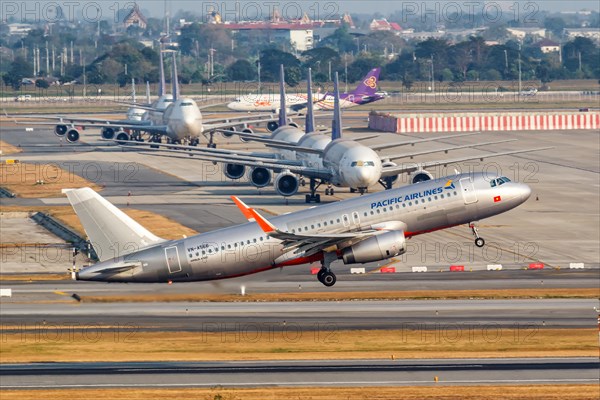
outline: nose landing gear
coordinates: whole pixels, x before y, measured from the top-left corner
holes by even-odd
[[[485,244],[485,240],[479,236],[477,227],[476,226],[474,222],[468,224],[472,231],[472,233],[475,237],[475,245],[480,248],[484,246]]]

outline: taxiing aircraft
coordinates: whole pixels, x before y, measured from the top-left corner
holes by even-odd
[[[386,93],[377,91],[377,85],[379,77],[380,68],[374,68],[362,79],[360,84],[353,91],[340,94],[340,106],[342,109],[370,103],[380,100],[386,97]],[[282,103],[279,96],[275,97],[269,94],[255,95],[249,95],[236,98],[233,102],[226,104],[228,108],[235,111],[279,111]],[[290,110],[297,111],[307,107],[309,98],[313,99],[314,107],[319,110],[332,110],[334,103],[334,93],[327,93],[321,94],[292,94],[287,96],[285,106]]]
[[[532,190],[525,184],[511,182],[508,178],[476,173],[441,178],[290,213],[267,219],[235,197],[231,197],[249,222],[242,224],[177,240],[167,240],[157,237],[91,189],[87,188],[63,190],[81,222],[100,262],[76,272],[77,280],[121,282],[175,282],[211,280],[237,277],[275,268],[321,261],[322,267],[316,278],[326,286],[335,285],[336,277],[330,265],[338,259],[349,265],[390,259],[406,252],[406,240],[413,236],[468,223],[480,248],[485,242],[478,234],[474,222],[500,214],[518,206],[529,198]]]

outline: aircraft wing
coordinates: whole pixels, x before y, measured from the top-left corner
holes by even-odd
[[[458,163],[466,161],[478,159],[482,161],[485,159],[494,157],[539,151],[550,149],[554,147],[543,147],[545,148],[540,148],[517,150],[494,153],[481,154],[472,156],[468,156],[451,159],[419,163],[412,163],[395,166],[385,167],[382,170],[382,177],[389,177],[404,173],[410,173],[422,169],[441,165],[445,166],[449,164]]]
[[[448,153],[448,151],[453,150],[483,146],[487,145],[503,143],[517,141],[517,139],[506,139],[499,141],[493,141],[477,143],[473,143],[464,145],[452,146],[444,148],[436,149],[430,149],[418,152],[413,152],[387,155],[381,156],[382,160],[392,160],[406,158],[412,158],[416,156],[429,154],[439,152],[443,152]]]
[[[471,132],[467,133],[451,135],[435,137],[428,138],[416,139],[408,141],[400,142],[396,142],[377,144],[369,146],[372,150],[377,151],[390,148],[403,146],[408,145],[413,145],[419,143],[434,141],[446,139],[455,138],[474,135],[481,133],[479,132]]]
[[[54,116],[43,115],[41,116],[37,115],[19,116],[18,119],[45,119],[51,121],[22,122],[17,119],[17,117],[6,114],[7,118],[13,118],[17,124],[38,125],[45,125],[50,126],[58,123],[73,124],[71,125],[83,126],[89,124],[96,126],[100,126],[100,124],[113,126],[116,124],[120,124],[142,126],[150,125],[151,121],[129,120],[115,120],[95,118],[88,118],[76,116],[62,116],[58,115]]]
[[[278,143],[267,143],[266,146],[267,147],[282,149],[313,154],[322,154],[323,152],[322,150],[306,147],[299,146],[292,144],[288,143],[284,144]]]
[[[251,152],[239,150],[193,146],[182,145],[161,143],[142,143],[135,141],[128,141],[118,140],[117,142],[123,147],[138,150],[143,147],[155,149],[158,147],[164,149],[177,150],[184,154],[196,153],[212,155],[216,157],[219,156],[240,156],[253,157],[265,159],[276,159],[276,153],[269,153]]]
[[[361,241],[369,237],[379,233],[379,231],[373,230],[367,230],[355,232],[330,233],[322,234],[312,234],[306,235],[288,232],[280,230],[261,215],[253,209],[249,207],[236,197],[232,196],[233,200],[241,211],[249,221],[255,221],[266,234],[283,242],[283,251],[294,251],[295,254],[301,254],[306,257],[329,249],[337,248],[338,244],[345,243],[344,247]]]
[[[162,150],[149,147],[139,152],[141,154],[155,155],[159,156],[190,159],[191,158],[217,163],[232,163],[256,168],[261,167],[278,172],[286,170],[299,175],[311,178],[329,180],[332,178],[332,174],[329,170],[310,167],[303,165],[298,161],[252,158],[243,156],[227,155],[213,155],[197,153],[193,153],[176,150]],[[139,150],[136,146],[121,146],[124,147]]]

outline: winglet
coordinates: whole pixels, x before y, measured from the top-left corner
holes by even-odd
[[[231,196],[231,198],[247,220],[251,222],[255,220],[255,219],[251,212],[250,213],[250,208],[242,201],[237,197],[235,196]]]
[[[268,234],[277,230],[277,228],[268,221],[252,208],[249,208],[249,212],[251,213],[255,220],[263,231]]]

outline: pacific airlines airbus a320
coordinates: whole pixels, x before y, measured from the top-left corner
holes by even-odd
[[[129,282],[165,282],[202,281],[237,277],[275,268],[321,261],[322,267],[316,278],[326,286],[333,286],[337,280],[330,264],[339,259],[350,265],[388,259],[406,253],[406,240],[414,236],[468,223],[476,238],[476,245],[480,247],[485,244],[472,223],[506,212],[518,206],[529,198],[531,190],[527,185],[513,182],[503,176],[489,176],[483,173],[471,173],[441,178],[290,213],[267,219],[234,196],[233,200],[247,219],[247,223],[176,240],[165,240],[154,235],[95,192],[89,188],[64,190],[80,220],[101,262],[76,272],[76,279],[94,281]]]

